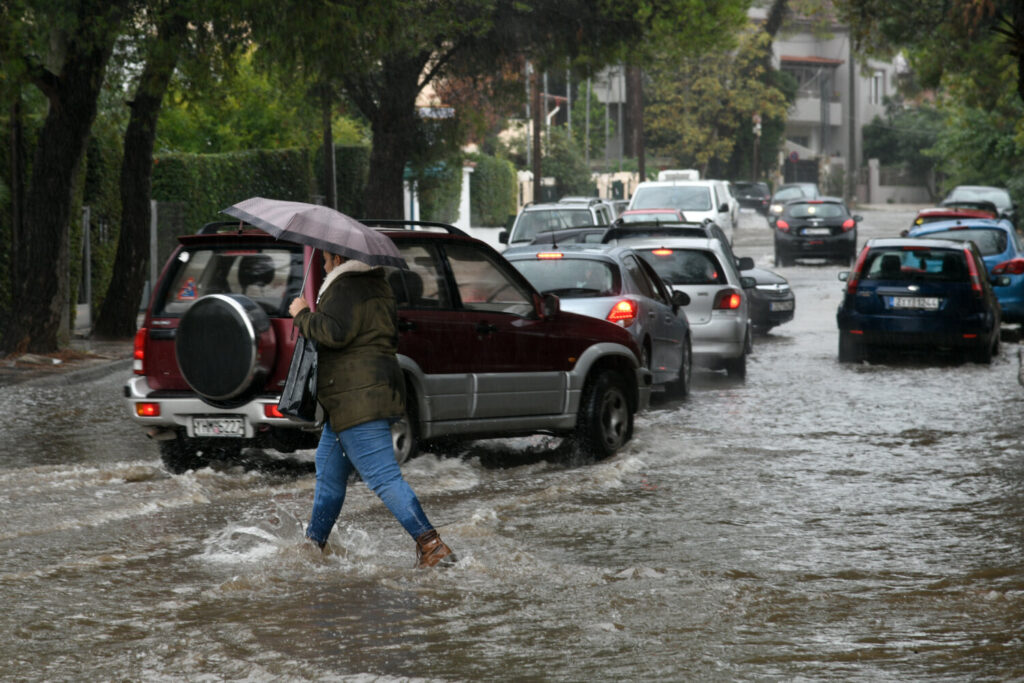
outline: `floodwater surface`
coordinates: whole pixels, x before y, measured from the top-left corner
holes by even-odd
[[[1024,409],[1012,329],[991,367],[910,357],[850,366],[838,365],[835,311],[840,296],[839,265],[807,263],[777,270],[789,278],[798,298],[796,319],[757,339],[745,383],[715,372],[696,371],[694,392],[686,402],[659,402],[637,419],[634,439],[616,457],[597,463],[576,463],[547,438],[477,442],[456,453],[426,454],[403,468],[425,509],[460,559],[451,570],[414,571],[414,544],[363,484],[354,482],[325,556],[311,551],[301,534],[312,500],[311,452],[282,457],[251,452],[252,465],[169,475],[163,470],[155,447],[129,419],[121,395],[122,375],[70,387],[11,386],[0,391],[0,634],[0,678],[24,680],[676,680],[1003,680],[1024,678],[1024,460],[1021,443]],[[770,268],[772,236],[761,218],[745,213],[735,250]],[[866,211],[861,238],[897,234],[913,214]]]

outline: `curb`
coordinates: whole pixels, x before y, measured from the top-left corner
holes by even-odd
[[[96,380],[119,371],[131,370],[133,359],[127,358],[103,363],[73,371],[29,379],[16,383],[25,386],[32,386],[39,387],[72,385]]]

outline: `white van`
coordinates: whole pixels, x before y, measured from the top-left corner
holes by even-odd
[[[708,180],[661,180],[641,182],[634,192],[629,205],[629,210],[664,208],[681,210],[687,221],[696,222],[712,221],[722,228],[731,245],[734,240],[735,225],[729,196],[720,183]]]
[[[663,170],[658,173],[658,181],[687,180],[700,180],[700,172],[696,169],[672,169],[670,170]]]

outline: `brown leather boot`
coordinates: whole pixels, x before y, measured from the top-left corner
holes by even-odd
[[[450,548],[440,539],[436,530],[430,530],[417,538],[417,563],[416,568],[429,568],[439,564],[446,566],[454,565],[457,560]]]

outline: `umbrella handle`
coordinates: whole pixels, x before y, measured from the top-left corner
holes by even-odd
[[[306,266],[300,290],[300,297],[304,297],[306,284],[312,265],[313,260],[312,256]],[[296,339],[298,329],[293,323],[292,334],[292,342]]]

